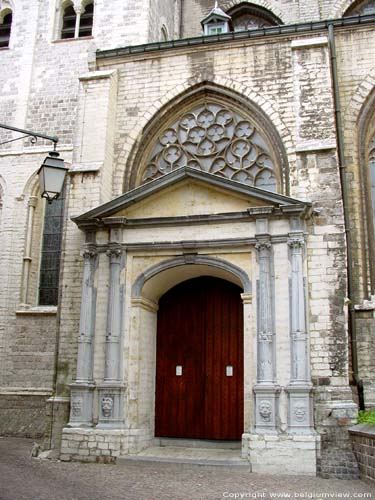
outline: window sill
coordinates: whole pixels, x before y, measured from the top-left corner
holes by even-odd
[[[44,316],[52,315],[56,315],[57,313],[57,306],[31,306],[22,304],[20,305],[19,305],[16,311],[16,315],[46,315]]]
[[[58,39],[52,40],[52,43],[56,43],[56,44],[68,42],[73,42],[85,40],[90,40],[94,38],[93,36],[87,36],[83,37],[71,38],[62,39]]]

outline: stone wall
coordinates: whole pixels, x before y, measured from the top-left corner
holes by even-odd
[[[13,392],[8,393],[2,390],[0,393],[0,435],[7,436],[25,437],[38,439],[43,437],[46,429],[46,401],[48,394],[33,393],[33,391]]]
[[[354,453],[357,459],[359,468],[360,478],[367,481],[375,482],[375,428],[373,425],[365,424],[359,424],[359,425],[352,427],[349,432],[350,432]]]

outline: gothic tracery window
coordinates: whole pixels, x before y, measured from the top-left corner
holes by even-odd
[[[231,9],[227,12],[231,17],[231,27],[233,31],[243,31],[279,25],[283,23],[269,11],[258,6],[245,2],[244,2]]]
[[[375,14],[375,0],[369,0],[371,1],[366,0],[368,1],[358,1],[353,3],[347,10],[344,15],[344,17],[354,16],[358,15],[362,15]]]
[[[261,28],[266,27],[274,25],[267,20],[249,13],[244,13],[233,18],[232,23],[234,31],[242,31]]]
[[[148,158],[142,178],[142,183],[150,181],[178,168],[186,166],[197,169],[223,177],[271,191],[277,191],[278,185],[274,160],[272,156],[271,149],[264,135],[249,118],[223,104],[212,102],[205,102],[193,108],[161,131]]]

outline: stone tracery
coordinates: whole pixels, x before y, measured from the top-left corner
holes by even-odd
[[[253,122],[242,116],[237,112],[221,104],[213,103],[204,103],[192,109],[161,132],[148,159],[142,178],[142,183],[153,180],[177,168],[186,166],[198,169],[253,186],[259,187],[273,192],[277,191],[277,182],[274,163],[268,144]]]

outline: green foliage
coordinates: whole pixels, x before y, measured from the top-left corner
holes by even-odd
[[[374,409],[367,411],[359,411],[358,422],[359,423],[365,423],[373,425],[375,425],[375,407]]]

